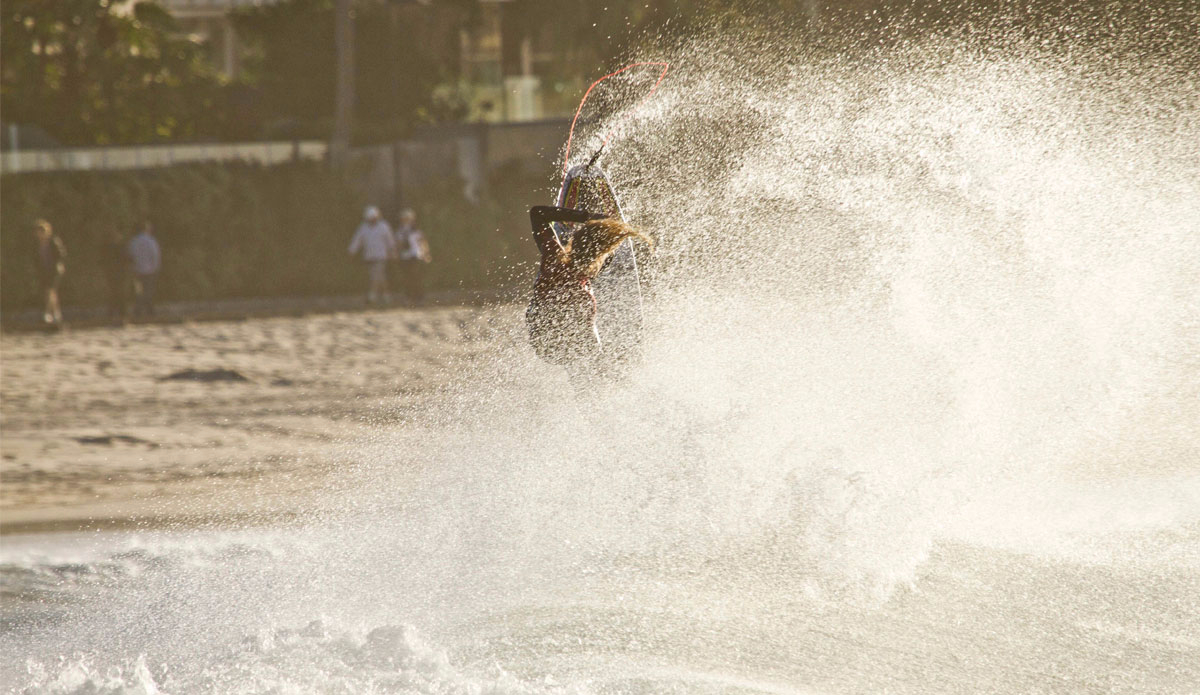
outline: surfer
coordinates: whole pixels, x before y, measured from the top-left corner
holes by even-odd
[[[576,123],[592,90],[603,81],[644,65],[662,68],[656,81],[638,103],[649,97],[665,77],[670,64],[663,62],[637,62],[624,67],[593,82],[585,92],[570,126],[563,161],[563,179],[556,206],[536,206],[529,210],[534,237],[541,254],[540,269],[526,313],[530,341],[540,359],[566,367],[573,377],[618,376],[636,359],[642,326],[641,299],[635,252],[631,242],[618,254],[618,250],[625,241],[636,240],[652,246],[652,239],[626,224],[614,191],[597,162],[611,138],[636,105],[616,121],[586,164],[569,167],[571,148]],[[597,297],[591,284],[604,271],[600,284],[602,320],[597,326]],[[606,264],[615,253],[615,259],[606,270]]]
[[[618,219],[564,207],[536,206],[529,211],[534,237],[541,255],[540,269],[526,314],[530,341],[539,357],[549,362],[570,367],[581,367],[588,372],[595,373],[604,369],[604,354],[595,321],[596,301],[591,284],[613,252],[627,239],[635,239],[653,245],[650,238]],[[565,245],[561,244],[551,225],[555,222],[579,225]]]

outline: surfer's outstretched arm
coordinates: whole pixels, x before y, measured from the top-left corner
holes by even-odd
[[[604,215],[596,215],[583,211],[567,208],[551,206],[534,206],[530,211],[530,218],[534,237],[540,252],[544,256],[559,249],[559,243],[551,225],[554,222],[568,222],[579,223],[604,217]]]

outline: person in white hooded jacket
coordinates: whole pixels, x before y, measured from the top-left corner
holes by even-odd
[[[373,304],[381,301],[386,302],[390,301],[387,284],[387,264],[389,259],[394,257],[396,253],[395,239],[387,222],[383,220],[377,207],[368,206],[364,213],[364,219],[357,229],[348,248],[348,252],[352,255],[360,254],[367,267],[368,273],[368,285],[367,302]]]

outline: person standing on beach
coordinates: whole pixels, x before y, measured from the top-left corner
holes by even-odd
[[[348,248],[349,255],[360,254],[368,269],[368,287],[367,300],[370,305],[381,301],[385,303],[390,301],[387,283],[387,262],[396,255],[396,247],[394,238],[388,223],[382,219],[379,209],[374,206],[368,206],[364,212],[364,219],[357,229]]]
[[[38,220],[34,226],[34,234],[37,245],[36,264],[37,262],[39,289],[43,299],[44,323],[53,326],[59,326],[63,323],[58,290],[65,271],[66,248],[61,239],[54,234],[51,224],[45,220]]]
[[[130,255],[122,234],[116,228],[109,230],[108,239],[100,246],[100,262],[108,293],[107,303],[109,318],[118,321],[124,320],[126,310],[126,301],[129,278]]]
[[[128,254],[131,261],[134,274],[135,301],[134,316],[154,316],[154,298],[158,275],[161,269],[161,249],[154,234],[153,225],[146,221],[141,232],[130,240],[128,247]]]
[[[420,302],[424,299],[424,277],[425,265],[432,261],[428,244],[422,231],[415,226],[416,215],[412,209],[404,209],[400,216],[400,221],[395,233],[395,239],[403,286],[407,297],[411,300]]]

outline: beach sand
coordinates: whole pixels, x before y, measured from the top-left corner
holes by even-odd
[[[319,506],[345,458],[344,443],[434,395],[451,380],[456,366],[491,351],[499,335],[509,335],[521,315],[512,305],[493,308],[442,306],[279,318],[103,328],[49,334],[21,333],[0,335],[0,457],[0,523],[5,532],[79,528],[262,515],[284,515]]]

